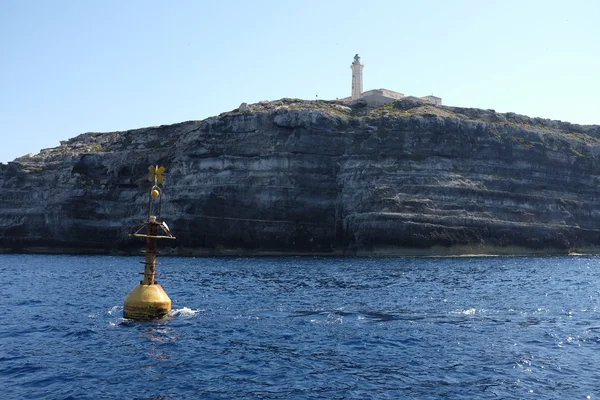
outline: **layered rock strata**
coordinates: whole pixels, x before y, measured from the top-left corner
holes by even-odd
[[[358,101],[349,106],[334,102],[313,102],[290,99],[241,106],[236,110],[203,120],[122,132],[82,134],[57,146],[0,166],[0,245],[1,251],[103,253],[138,251],[143,245],[126,234],[147,216],[147,168],[152,163],[166,166],[162,215],[178,237],[177,242],[161,244],[164,251],[180,254],[238,254],[431,255],[594,252],[600,248],[600,164],[600,126],[585,126],[484,110],[429,105],[415,98],[406,98],[373,110]]]

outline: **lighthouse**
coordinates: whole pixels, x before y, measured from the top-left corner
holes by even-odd
[[[364,66],[360,62],[360,58],[357,53],[354,57],[354,61],[351,65],[352,73],[352,85],[351,100],[356,100],[360,98],[363,93],[362,70]]]

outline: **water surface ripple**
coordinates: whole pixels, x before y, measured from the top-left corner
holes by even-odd
[[[600,397],[600,312],[600,259],[593,257],[536,257],[342,259],[306,258],[162,258],[160,282],[173,301],[173,311],[167,319],[146,324],[122,319],[122,301],[139,279],[138,257],[0,255],[0,273],[4,284],[0,293],[0,381],[3,399],[107,399],[120,398],[153,399],[443,399],[527,399],[591,399]]]

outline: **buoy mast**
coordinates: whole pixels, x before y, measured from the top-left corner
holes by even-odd
[[[155,281],[157,263],[156,259],[156,239],[175,239],[165,222],[160,220],[160,215],[162,203],[162,191],[158,184],[163,182],[164,166],[149,166],[149,180],[154,183],[149,194],[148,219],[135,228],[131,236],[146,238],[145,258],[143,262],[144,266],[143,279],[129,294],[124,301],[124,317],[136,320],[150,320],[163,317],[171,311],[171,300],[161,286]],[[158,217],[153,215],[153,201],[159,198]],[[147,233],[142,233],[145,228]]]

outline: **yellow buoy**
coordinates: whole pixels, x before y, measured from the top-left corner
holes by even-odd
[[[156,239],[175,239],[165,222],[160,220],[160,204],[158,218],[152,214],[153,198],[160,196],[159,182],[163,182],[162,174],[164,167],[150,166],[150,179],[155,183],[150,191],[148,215],[148,220],[141,223],[133,232],[131,236],[142,237],[146,239],[146,245],[144,265],[143,279],[129,294],[124,301],[123,314],[125,318],[146,321],[166,316],[171,310],[171,300],[161,286],[155,281],[157,260],[156,262]],[[141,233],[145,228],[147,233]]]
[[[150,320],[163,317],[171,311],[171,300],[164,290],[159,284],[145,285],[140,283],[133,289],[125,299],[124,304],[124,309],[123,313],[125,318],[137,320]]]

